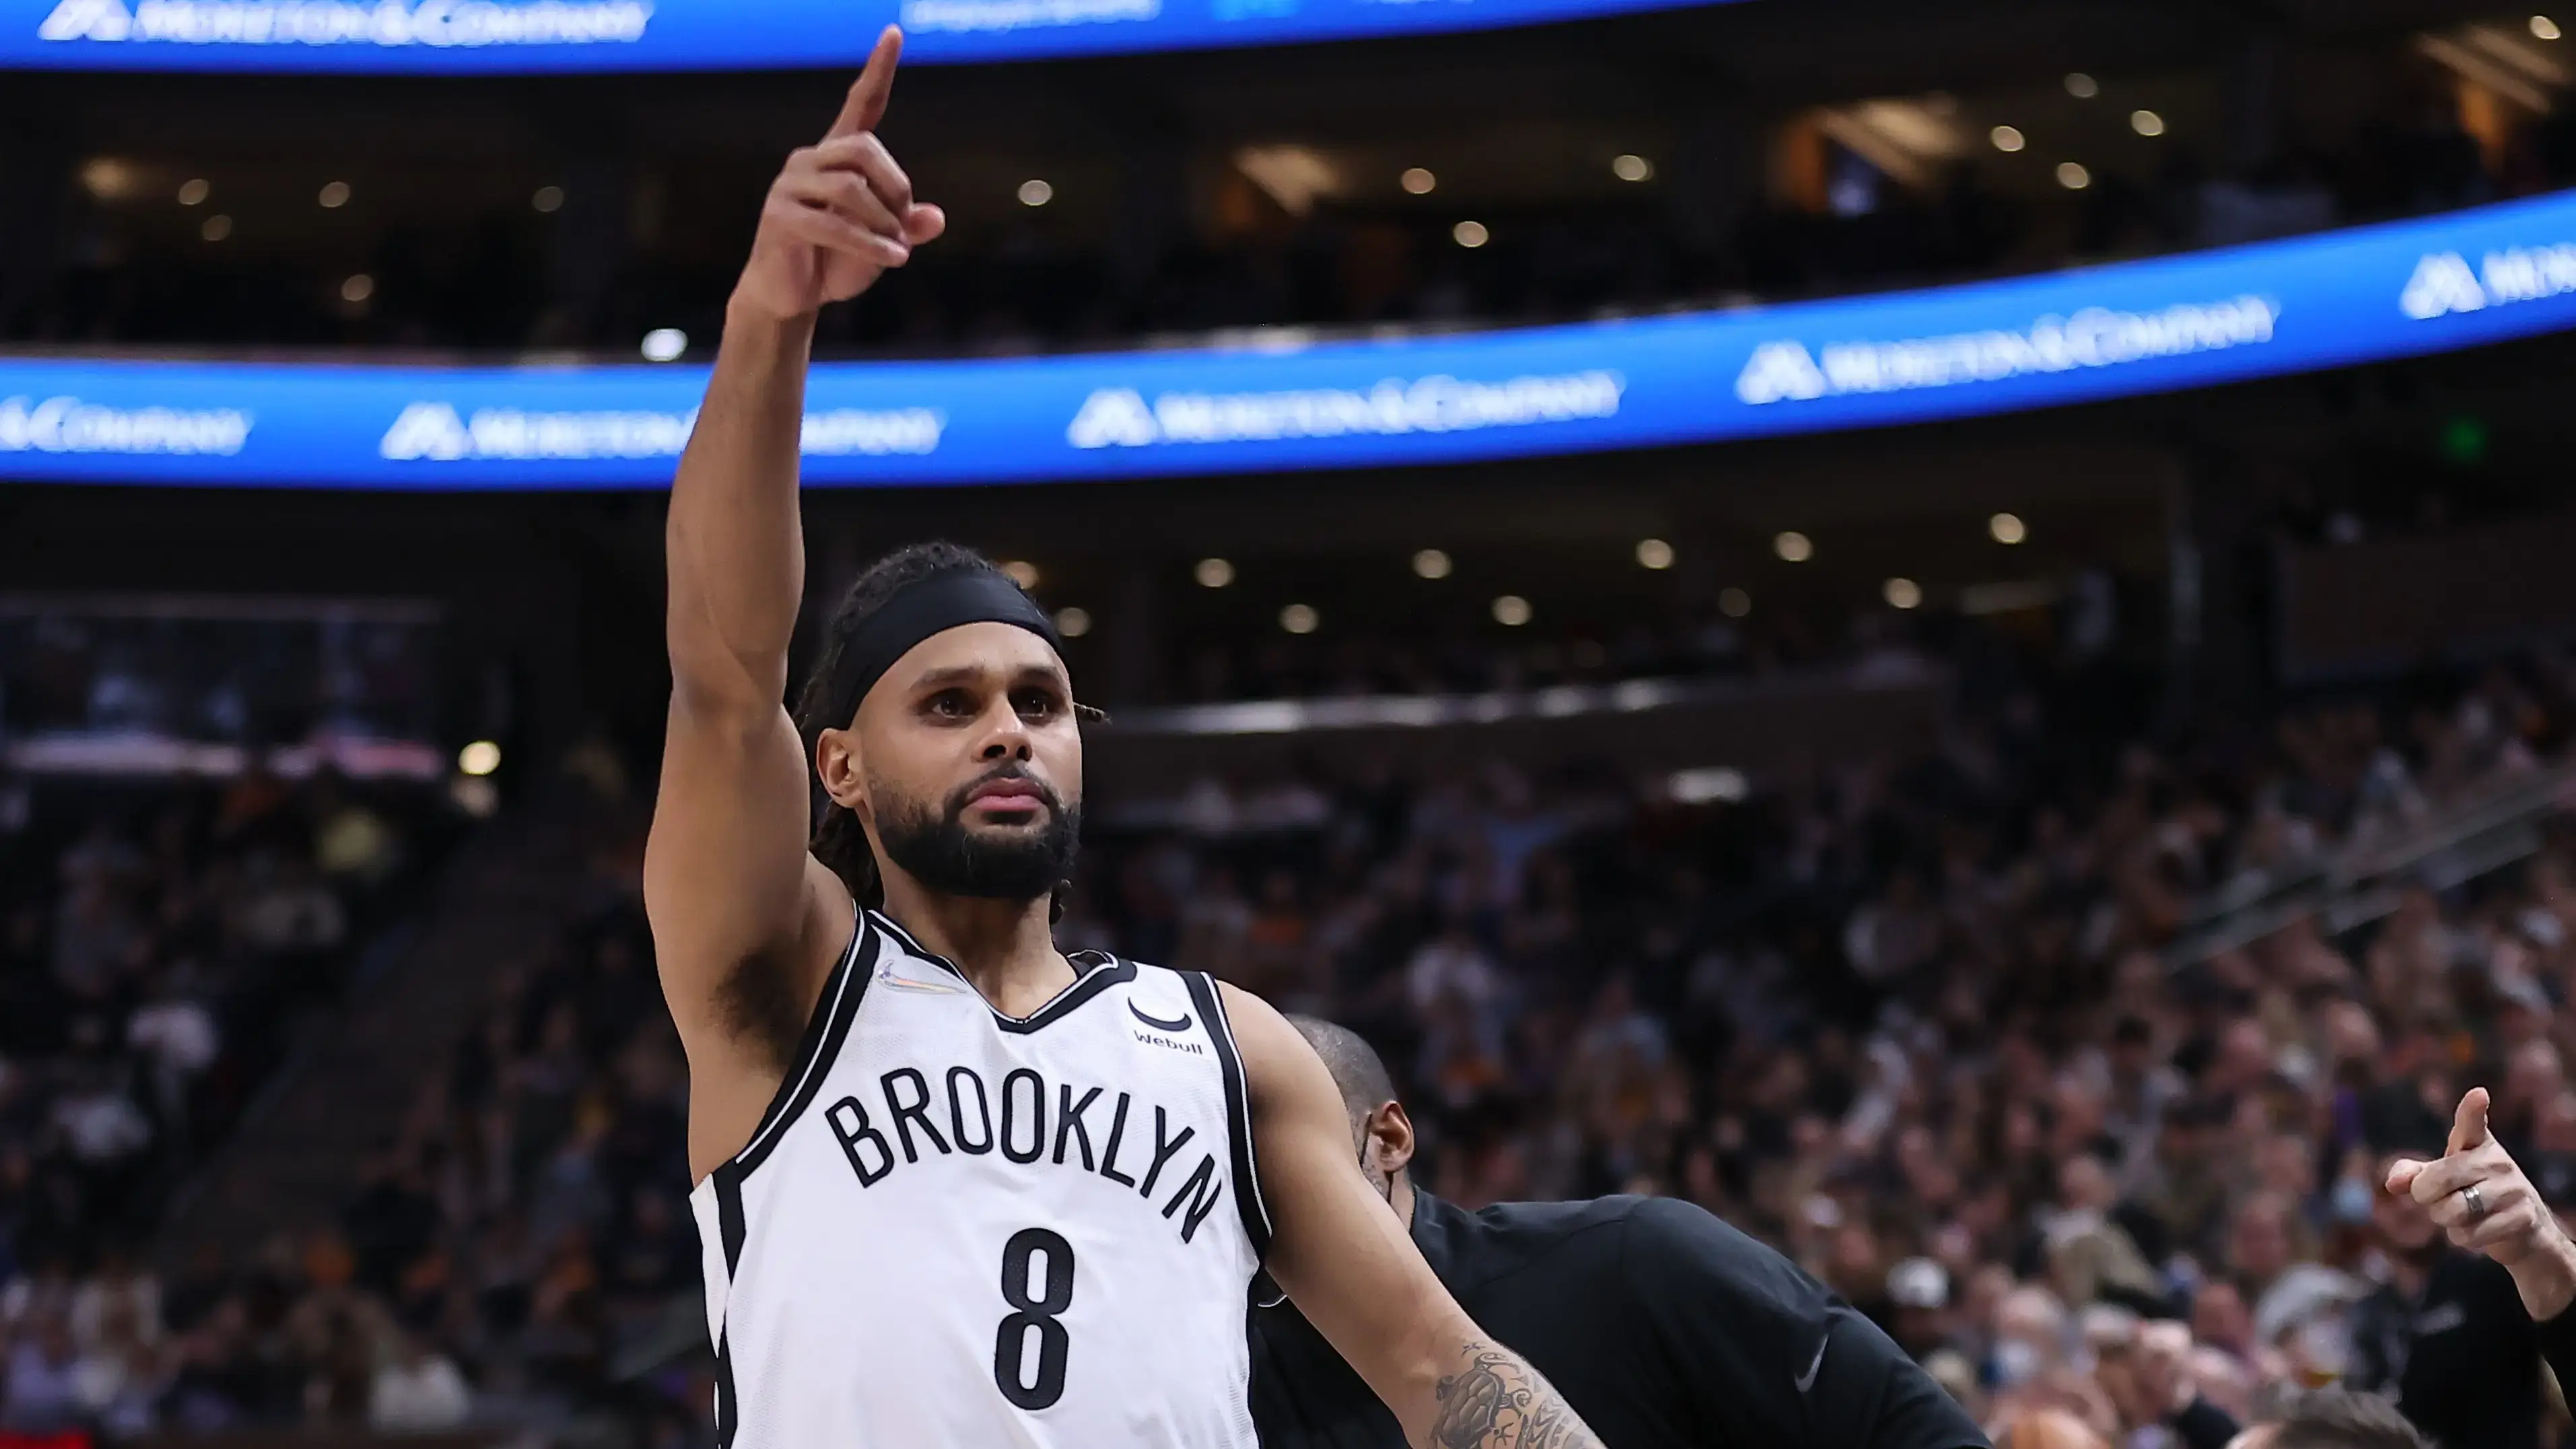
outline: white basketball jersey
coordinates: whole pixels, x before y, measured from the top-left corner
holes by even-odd
[[[691,1193],[704,1248],[709,1326],[718,1355],[717,1426],[722,1449],[1252,1449],[1245,1308],[1269,1235],[1252,1160],[1247,1080],[1211,979],[1084,952],[1076,982],[1026,1019],[1001,1016],[951,963],[931,955],[889,919],[870,911],[826,985],[793,1065],[748,1147]]]

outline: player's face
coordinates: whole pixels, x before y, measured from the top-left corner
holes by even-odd
[[[872,828],[886,857],[935,892],[982,897],[1035,900],[1069,874],[1078,837],[1081,791],[1081,744],[1066,670],[1053,649],[1031,631],[1000,623],[978,623],[944,631],[905,654],[863,701],[853,732],[855,757],[836,796],[850,788],[856,797],[846,800]]]

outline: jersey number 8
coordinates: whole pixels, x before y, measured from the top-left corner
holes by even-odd
[[[1015,1311],[1003,1317],[998,1325],[994,1356],[994,1379],[1003,1396],[1022,1410],[1046,1410],[1062,1397],[1070,1337],[1059,1317],[1071,1304],[1075,1262],[1070,1245],[1058,1234],[1040,1227],[1018,1231],[1007,1243],[1000,1268],[1003,1298]],[[1026,1336],[1032,1328],[1039,1334],[1034,1381],[1024,1381]],[[1045,1263],[1043,1292],[1033,1298],[1030,1294],[1031,1257],[1043,1253]]]

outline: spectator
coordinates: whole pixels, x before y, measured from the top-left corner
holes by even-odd
[[[2283,1416],[2247,1430],[2230,1444],[2229,1449],[2434,1449],[2433,1444],[2390,1403],[2376,1396],[2336,1390],[2322,1390],[2305,1396]]]
[[[2539,1341],[2509,1273],[2494,1262],[2451,1246],[2428,1210],[2403,1191],[2383,1190],[2374,1209],[2373,1226],[2390,1277],[2356,1307],[2352,1327],[2354,1362],[2349,1381],[2356,1388],[2386,1393],[2409,1419],[2439,1443],[2532,1449],[2539,1444],[2541,1405]],[[2401,1158],[2391,1154],[2376,1174],[2385,1181]]]
[[[61,1433],[81,1424],[84,1410],[78,1392],[79,1355],[67,1325],[59,1317],[49,1316],[18,1336],[15,1348],[9,1353],[5,1392],[0,1392],[0,1429],[33,1437]]]
[[[471,1393],[462,1374],[451,1360],[428,1349],[413,1335],[396,1329],[374,1375],[368,1399],[367,1425],[384,1433],[415,1433],[454,1429],[466,1423],[471,1411]]]

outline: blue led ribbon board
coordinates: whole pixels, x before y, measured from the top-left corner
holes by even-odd
[[[0,68],[448,74],[601,71],[706,71],[857,66],[889,22],[907,28],[907,63],[976,63],[1129,52],[1288,44],[1492,28],[1706,4],[1710,0],[0,0]]]
[[[2576,192],[2400,223],[1977,285],[1761,308],[1459,335],[1142,352],[995,360],[823,364],[814,368],[802,441],[807,481],[834,486],[938,485],[1440,464],[1827,432],[2063,406],[2457,350],[2576,328]],[[0,357],[0,479],[427,489],[658,487],[668,482],[707,376],[696,366],[458,368],[182,363]]]

